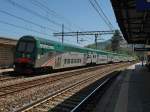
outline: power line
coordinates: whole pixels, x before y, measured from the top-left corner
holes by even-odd
[[[54,21],[38,13],[37,12],[23,6],[11,0],[6,0],[6,1],[14,6],[15,6],[23,10],[36,16],[42,19],[44,19],[50,22],[51,23],[52,23],[58,26],[61,26],[61,24]],[[27,22],[27,20],[29,24],[30,23],[33,24],[42,28],[45,28],[43,26],[28,20],[23,19],[24,18],[16,17],[16,16],[11,14],[11,16],[15,16],[13,17],[17,18],[21,20],[22,19],[22,20]],[[9,25],[21,28],[29,31],[33,31],[39,33],[46,34],[35,30],[29,29],[24,27],[9,23],[7,23]],[[67,29],[69,28],[64,27]],[[6,23],[6,22],[4,23],[5,25]]]
[[[35,0],[29,0],[33,2],[31,3],[36,6],[41,8],[42,9],[47,12],[47,11],[50,12],[51,12],[51,14],[57,18],[67,20],[65,21],[69,21],[64,18],[66,17],[61,16],[54,11],[52,10],[44,4],[39,1]],[[72,31],[72,28],[66,27],[65,25],[65,29],[69,29],[67,30]],[[72,26],[71,24],[73,23],[67,22]],[[76,26],[77,28],[77,26],[73,24],[73,26]],[[91,41],[92,39],[88,37]],[[83,35],[86,37],[88,36]],[[79,28],[79,29],[83,30],[80,28]]]
[[[55,37],[56,36],[61,36],[63,40],[64,36],[77,36],[77,43],[78,41],[78,36],[81,35],[94,35],[95,37],[95,44],[97,49],[97,41],[99,40],[98,37],[100,35],[113,34],[114,34],[114,31],[110,30],[112,31],[90,31],[76,32],[65,32],[61,31],[63,32],[53,33]],[[63,44],[63,41],[62,42]]]
[[[0,27],[0,33],[1,31],[4,32],[9,33],[7,32],[11,29],[6,29],[5,27],[5,29]],[[18,34],[18,32],[16,31],[10,31],[14,34]]]
[[[44,16],[34,11],[19,4],[11,0],[6,0],[6,1],[14,6],[16,6],[21,9],[26,11],[27,12],[32,14],[42,19],[49,21],[51,23],[60,27],[61,25],[61,24],[54,21],[48,18],[47,18]]]
[[[42,9],[47,12],[51,12],[51,15],[55,16],[57,18],[66,20],[64,18],[64,17],[59,15],[54,11],[48,8],[47,6],[36,0],[35,2],[35,0],[31,0],[33,5],[34,5]],[[66,29],[70,31],[73,30],[67,26],[65,26]]]
[[[29,20],[27,20],[23,18],[12,14],[6,11],[4,11],[0,9],[0,12],[15,18],[23,21],[27,23],[29,23],[44,29],[48,29],[53,31],[55,32],[58,31],[51,28],[47,27],[46,27],[42,25],[35,23]]]
[[[35,32],[40,34],[49,36],[53,36],[54,35],[50,35],[36,30],[28,28],[21,26],[17,25],[4,21],[0,20],[0,23],[6,24],[10,26],[11,26],[22,29],[29,31]]]
[[[95,3],[92,2],[92,0],[89,0],[90,3],[95,10],[103,20],[107,26],[108,26],[111,31],[112,29],[112,28],[105,18],[100,12],[98,8],[97,10],[97,6],[96,8]]]
[[[113,28],[113,26],[110,21],[106,15],[97,1],[98,0],[94,0],[94,1],[98,7],[100,11],[101,11],[103,15],[107,20],[111,27]]]
[[[47,6],[36,0],[30,0],[28,1],[32,1],[33,4],[39,7],[44,10],[50,12],[48,13],[52,13],[50,14],[58,18],[62,18],[60,19],[65,18],[61,16],[54,11],[47,7]]]

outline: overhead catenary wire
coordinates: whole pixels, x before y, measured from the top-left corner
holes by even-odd
[[[23,21],[27,23],[29,23],[44,29],[46,29],[56,32],[57,30],[52,29],[52,28],[41,25],[36,23],[29,20],[27,20],[23,18],[10,13],[6,11],[0,9],[0,12],[15,18]]]
[[[106,15],[97,1],[98,0],[94,0],[94,1],[103,15],[106,19],[110,26],[111,27],[113,28],[113,26],[109,19]]]
[[[66,19],[63,16],[61,16],[58,14],[55,11],[51,10],[50,8],[45,5],[44,4],[36,0],[31,0],[31,2],[34,5],[38,7],[49,13],[48,14],[51,14],[53,16],[60,19],[64,19],[66,21]],[[68,27],[69,25],[67,25],[65,24],[65,29],[67,29],[68,31],[72,31],[72,28]],[[70,21],[69,24],[70,24]],[[68,21],[68,20],[67,20]],[[70,26],[71,26],[71,25]]]
[[[59,26],[60,27],[63,25],[61,24],[56,22],[38,13],[37,12],[23,6],[11,0],[6,0],[6,1],[14,6],[15,6],[23,10],[36,16],[42,19],[44,19],[55,25]],[[69,28],[65,27],[65,28],[71,30]],[[41,31],[41,33],[42,33],[42,32]]]
[[[45,11],[49,13],[57,18],[61,19],[65,19],[66,20],[64,17],[59,14],[58,14],[53,10],[48,7],[44,4],[39,1],[35,0],[28,0],[32,2],[31,3],[39,7]]]
[[[62,24],[59,23],[50,19],[51,18],[46,17],[43,15],[33,10],[31,10],[31,9],[24,6],[20,4],[19,3],[12,0],[6,0],[6,1],[16,7],[29,13],[42,19],[46,20],[55,25],[61,27]],[[10,14],[9,15],[13,17],[14,15],[14,17],[19,19],[25,22],[25,21],[32,24],[42,28],[45,29],[46,27],[42,25],[36,23],[29,20],[27,20],[23,18],[17,17],[16,15]],[[21,26],[17,27],[19,28],[19,27],[25,30],[36,32],[39,33],[43,33],[41,34],[46,35],[53,36],[42,32],[36,31],[38,30],[31,29]],[[15,25],[15,27],[19,26],[11,23],[8,24],[8,25],[12,24],[10,25],[13,26]],[[49,31],[51,29],[52,30],[49,26]],[[66,25],[65,28],[67,29]]]
[[[31,0],[33,4],[34,5],[39,7],[45,11],[47,12],[51,12],[49,13],[53,15],[51,16],[53,16],[60,19],[64,19],[65,21],[69,21],[67,20],[66,19],[66,18],[58,14],[54,11],[48,7],[44,4],[39,1],[35,0]],[[71,27],[72,25],[77,27],[81,30],[84,30],[78,26],[75,26],[77,25],[70,23],[72,22],[69,22],[67,23],[72,24]],[[70,28],[65,25],[65,29],[68,29],[69,31],[73,31],[72,28]],[[91,40],[92,40],[92,39],[86,36],[84,37],[86,37]]]
[[[97,3],[92,1],[92,0],[89,0],[90,3],[97,13],[99,14],[100,18],[104,19],[103,20],[110,30],[114,30],[113,29],[112,27],[104,16],[96,6],[95,3]]]
[[[38,13],[37,12],[23,6],[19,4],[14,1],[10,0],[4,0],[6,1],[14,6],[15,6],[23,10],[36,16],[42,19],[46,20],[55,25],[61,27],[62,24],[55,22],[55,21],[48,18]]]
[[[15,27],[21,29],[23,29],[29,31],[35,32],[40,34],[50,36],[54,36],[46,33],[45,33],[32,29],[22,26],[13,24],[14,23],[5,22],[7,21],[0,20],[0,23],[4,24]]]
[[[12,0],[6,0],[7,2],[18,8],[23,10],[36,16],[42,19],[44,19],[58,26],[60,26],[63,24],[60,24],[42,15],[38,13],[37,12],[23,6]],[[46,33],[45,33],[32,29],[22,26],[21,26],[11,23],[5,21],[1,21],[0,19],[0,23],[6,24],[17,28],[23,29],[29,31],[35,32],[41,34],[49,36],[54,36]],[[4,13],[10,16],[14,17],[23,21],[26,22],[30,23],[44,29],[46,28],[45,26],[35,23],[29,20],[27,20],[23,18],[7,12],[6,11],[2,11],[1,9],[1,13]],[[49,28],[47,28],[53,30],[54,31],[53,29]]]
[[[10,31],[11,30],[11,31],[13,34],[17,34],[17,36],[20,32],[21,35],[21,32],[13,31],[14,30],[8,29],[10,28],[5,29],[7,28],[1,28],[0,26],[0,32],[4,33],[3,32],[9,33],[7,32]],[[7,35],[9,35],[8,33]],[[0,22],[0,24],[1,24],[1,23]],[[3,24],[3,23],[2,22],[2,24]],[[15,37],[15,36],[14,35],[14,37]]]

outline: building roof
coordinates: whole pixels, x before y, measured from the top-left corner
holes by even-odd
[[[17,39],[15,39],[4,37],[0,37],[0,45],[10,45],[15,46],[17,42]]]
[[[150,11],[146,10],[138,10],[137,5],[137,0],[111,0],[112,5],[116,16],[117,21],[121,30],[123,34],[125,39],[126,39],[128,43],[137,44],[150,44]]]

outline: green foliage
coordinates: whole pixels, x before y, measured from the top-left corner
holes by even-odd
[[[112,37],[111,42],[111,47],[112,51],[116,51],[115,52],[119,50],[120,47],[120,43],[122,39],[122,36],[121,36],[119,31],[117,29]]]
[[[136,55],[134,51],[133,53],[132,47],[126,43],[126,42],[120,34],[119,30],[116,30],[114,34],[111,39],[103,42],[98,42],[98,49],[102,50],[109,51],[122,54],[130,55],[135,56]],[[91,44],[87,46],[86,47],[95,49],[95,47],[96,49],[95,44]]]

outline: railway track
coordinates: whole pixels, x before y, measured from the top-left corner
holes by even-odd
[[[92,112],[96,106],[97,104],[97,103],[103,95],[108,88],[109,88],[112,83],[117,77],[120,73],[122,71],[116,71],[110,74],[106,77],[95,82],[91,85],[88,88],[88,92],[86,89],[84,92],[84,90],[80,93],[81,95],[87,93],[85,97],[81,100],[80,101],[75,107],[74,105],[74,108],[69,111],[72,112]]]
[[[12,80],[17,78],[15,77],[3,76],[0,76],[0,82],[8,81]]]
[[[10,71],[6,72],[6,69],[3,73],[2,71],[3,75],[0,75],[0,87],[2,87],[6,85],[4,84],[6,81],[7,85],[6,83],[7,87],[9,84],[10,86],[15,84],[16,83],[20,82],[16,79],[19,79],[21,83],[27,81],[28,80],[29,82],[30,78],[32,80],[36,79],[34,80],[38,79],[42,79],[46,77],[45,76],[47,77],[45,78],[50,77],[53,75],[56,75],[61,74],[59,75],[63,74],[61,75],[66,74],[67,74],[67,70],[66,72],[59,72],[46,75],[42,75],[40,76],[41,75],[37,76],[33,75],[27,77],[27,76],[17,74],[17,75],[12,71]],[[11,80],[11,83],[14,79],[14,83],[8,84]],[[78,69],[73,72],[78,71],[80,70],[81,69],[78,70]],[[69,75],[71,72],[72,71],[69,71]],[[23,80],[20,80],[21,79]]]
[[[99,66],[97,67],[92,67],[88,69],[79,70],[71,72],[59,74],[59,75],[50,76],[42,78],[35,79],[29,80],[26,81],[26,80],[19,83],[14,84],[2,87],[0,87],[0,97],[1,97],[15,93],[21,91],[31,88],[42,85],[47,84],[51,84],[59,80],[59,81],[70,77],[79,75],[84,73],[93,71],[97,69],[99,69],[105,67],[105,66]],[[108,65],[107,66],[112,66],[110,65],[112,64]],[[6,79],[7,81],[7,78]]]
[[[93,75],[91,74],[87,77],[84,78],[84,79],[73,82],[75,83],[71,83],[69,84],[64,86],[57,90],[53,93],[47,96],[36,101],[22,107],[22,108],[14,110],[17,112],[23,111],[30,112],[35,111],[37,112],[48,111],[50,107],[54,112],[53,108],[60,104],[62,102],[66,99],[67,99],[77,92],[78,91],[91,84],[97,80],[103,77],[107,74],[112,72],[117,69],[127,66],[126,64],[124,65],[120,65],[116,66],[118,65],[111,67],[106,67],[108,68],[98,73],[93,73]],[[71,103],[71,107],[69,106],[70,104],[67,105],[62,105],[58,107],[57,108],[57,112],[60,108],[62,112],[62,107],[68,107],[68,108],[65,108],[66,110],[63,111],[68,111],[68,109],[69,108],[70,109],[69,110],[75,106],[76,105],[72,105],[72,104],[76,104],[75,103],[71,101],[70,103]],[[84,96],[80,96],[82,100],[83,97]]]

